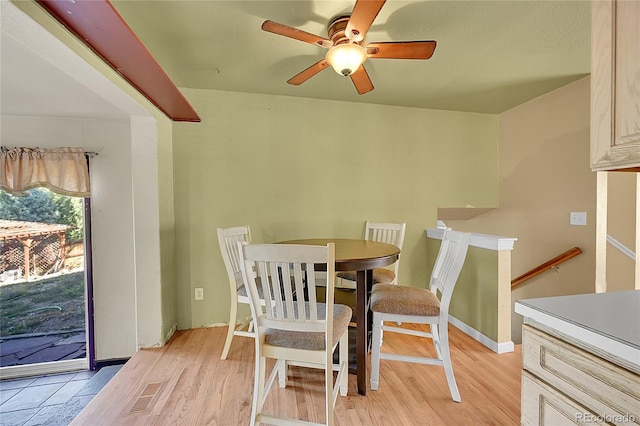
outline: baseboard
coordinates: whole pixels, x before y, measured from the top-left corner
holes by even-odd
[[[207,326],[205,326],[205,328],[216,327],[226,327],[230,324],[226,322],[221,322],[219,323],[213,323]],[[251,315],[247,315],[245,318],[245,323],[247,323],[251,321],[252,320],[252,316]],[[236,327],[242,323],[237,321],[236,320],[235,327]]]
[[[177,323],[174,323],[173,325],[167,333],[166,337],[165,338],[165,344],[170,341],[171,337],[174,335],[177,330]]]
[[[513,352],[514,350],[514,343],[511,341],[500,343],[496,342],[472,327],[454,317],[449,316],[449,323],[451,324],[482,344],[495,352],[499,354]]]

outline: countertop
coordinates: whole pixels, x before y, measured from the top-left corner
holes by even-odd
[[[626,366],[628,362],[633,370],[640,370],[640,290],[625,291],[552,297],[520,300],[515,303],[515,312],[525,317],[525,322],[533,325],[540,324],[574,340],[581,346],[601,351],[612,356],[614,361],[622,361]]]

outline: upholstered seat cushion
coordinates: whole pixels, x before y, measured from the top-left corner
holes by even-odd
[[[265,329],[265,343],[275,346],[309,350],[325,350],[325,344],[324,333],[317,333],[271,329]],[[352,314],[351,308],[347,306],[338,304],[334,304],[333,323],[333,342],[338,342],[340,338],[347,330]],[[326,319],[326,304],[318,302],[317,306],[319,319]]]
[[[438,316],[440,312],[440,302],[436,295],[429,290],[405,286],[388,284],[377,284],[373,286],[370,301],[371,311],[377,312],[393,314],[423,316]]]
[[[259,298],[264,300],[264,296],[263,287],[261,283],[260,277],[256,277],[256,284]],[[239,296],[249,297],[248,292],[248,291],[244,284],[242,284],[237,288],[237,292]],[[294,295],[296,292],[295,285],[292,281],[292,291]],[[282,287],[281,285],[281,292],[284,288],[283,285]],[[272,291],[272,298],[274,296]]]
[[[392,282],[395,278],[395,273],[389,269],[383,268],[377,268],[373,270],[373,283],[375,284],[382,283],[387,284]],[[337,277],[340,278],[351,281],[356,281],[356,272],[347,271],[349,272],[341,272],[337,273]]]
[[[248,291],[243,282],[242,284],[237,288],[237,292],[239,296],[249,297],[248,292]],[[263,287],[261,284],[260,278],[256,276],[256,282],[258,293],[260,299],[264,299]],[[236,281],[238,282],[242,282],[243,281]]]
[[[241,296],[248,297],[248,293],[247,289],[243,283],[237,290],[238,295]],[[261,289],[261,285],[258,289],[259,293],[262,293]],[[263,298],[263,294],[260,294],[260,297]]]

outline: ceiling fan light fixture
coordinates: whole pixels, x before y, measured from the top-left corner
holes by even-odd
[[[328,51],[325,59],[333,68],[338,74],[345,76],[349,76],[357,70],[367,58],[367,53],[366,48],[354,43],[345,43],[333,47]]]

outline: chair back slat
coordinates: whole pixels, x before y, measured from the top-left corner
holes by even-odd
[[[291,273],[292,281],[291,279],[288,287],[294,290],[296,295],[304,295],[305,279],[303,268],[303,264],[293,264]],[[296,312],[304,312],[305,308],[305,302],[304,297],[295,297],[295,306]]]
[[[311,281],[313,281],[313,285],[308,287],[309,289],[318,286],[326,286],[328,283],[324,276],[324,274],[316,274],[315,264],[311,263],[306,263],[306,277]],[[308,291],[308,295],[309,305],[312,307],[313,311],[312,313],[314,318],[318,318],[317,308],[317,304],[316,291]],[[319,279],[315,276],[319,275]]]
[[[269,295],[269,303],[265,306],[273,306],[273,310],[267,310],[268,317],[272,317],[274,315],[274,311],[277,317],[281,316],[285,309],[286,300],[284,300],[282,289],[280,285],[274,285],[273,280],[279,280],[278,273],[278,267],[277,263],[257,262],[261,266],[260,270],[265,272],[260,275],[261,282],[263,286],[264,295]]]

